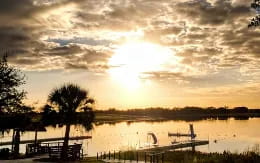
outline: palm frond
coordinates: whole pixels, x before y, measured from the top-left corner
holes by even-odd
[[[85,105],[92,104],[94,104],[95,100],[89,97],[88,96],[88,91],[79,87],[78,85],[72,84],[66,84],[58,88],[56,88],[52,90],[48,97],[48,102],[49,102],[54,105],[55,105],[59,108],[59,112],[68,113],[73,113],[77,111],[79,109],[85,107]]]

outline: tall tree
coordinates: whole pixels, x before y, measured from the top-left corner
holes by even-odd
[[[52,90],[48,97],[48,102],[50,102],[53,106],[58,108],[59,114],[63,115],[64,121],[66,127],[63,146],[62,153],[62,158],[65,159],[67,158],[67,153],[69,138],[70,131],[70,127],[72,122],[78,120],[75,120],[76,116],[76,112],[81,110],[85,110],[88,116],[84,117],[87,119],[91,119],[92,122],[93,118],[93,112],[90,106],[90,105],[94,103],[93,99],[89,97],[88,91],[83,89],[76,85],[72,84],[67,84],[59,88]]]
[[[251,4],[251,8],[255,10],[256,11],[256,15],[255,17],[251,19],[250,24],[249,22],[248,27],[253,27],[260,26],[260,0],[254,0]]]
[[[0,59],[0,113],[7,112],[16,112],[18,108],[21,108],[22,104],[22,100],[23,100],[26,94],[24,90],[18,90],[18,87],[25,83],[25,76],[17,69],[7,64],[7,56],[6,54],[1,58]]]

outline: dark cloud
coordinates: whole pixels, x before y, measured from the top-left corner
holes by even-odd
[[[17,64],[22,65],[35,65],[40,63],[41,61],[41,59],[40,58],[36,59],[38,58],[32,58],[28,57],[30,58],[24,58],[18,59],[20,58],[15,59],[15,61],[13,61]]]
[[[189,1],[181,3],[179,3],[175,6],[177,11],[178,12],[185,16],[189,18],[190,21],[194,21],[202,25],[222,25],[226,23],[231,23],[241,16],[245,16],[250,15],[250,6],[234,6],[232,5],[230,0],[218,0],[213,4],[209,2],[206,0],[192,0],[194,1]]]
[[[204,75],[203,74],[195,75],[197,76],[191,75],[187,75],[186,73],[176,72],[164,71],[154,72],[144,73],[145,77],[143,78],[147,78],[160,81],[170,81],[181,82],[185,84],[190,86],[203,88],[204,87],[208,87],[226,85],[239,84],[249,80],[251,78],[245,77],[247,76],[242,76],[242,74],[235,69],[228,66],[224,69],[218,72]]]
[[[223,52],[221,48],[212,47],[208,46],[200,47],[193,46],[195,47],[190,47],[183,49],[178,53],[176,55],[186,58],[186,57],[192,59],[196,60],[195,58],[205,57],[212,58],[210,57],[221,55]]]
[[[252,56],[257,57],[259,57],[260,52],[259,49],[260,39],[259,41],[260,35],[260,30],[250,30],[245,27],[242,27],[242,28],[235,30],[232,29],[221,31],[220,39],[221,41],[221,45],[227,48],[225,49],[233,52],[230,53],[236,54],[247,55],[248,57]]]
[[[71,44],[64,46],[60,46],[52,48],[46,51],[46,55],[47,54],[50,56],[60,56],[71,60],[75,59],[78,61],[75,63],[82,61],[90,63],[99,62],[106,62],[110,56],[109,54],[103,52],[99,52],[93,49],[89,49],[83,46],[75,44]],[[80,54],[81,55],[76,55],[76,54]]]
[[[187,77],[182,73],[180,72],[161,71],[157,71],[155,72],[147,72],[142,75],[144,75],[143,78],[147,78],[157,80],[185,80],[185,82]]]
[[[176,36],[180,34],[180,33],[184,31],[183,27],[178,24],[169,24],[166,26],[167,25],[160,27],[160,25],[154,25],[152,29],[148,29],[144,31],[144,39],[150,42],[153,42],[161,44],[168,44],[162,39],[165,37],[167,37],[167,35],[176,35]],[[173,42],[170,43],[173,44]],[[166,23],[165,21],[164,23]]]
[[[7,1],[0,1],[0,13],[1,23],[10,24],[22,23],[30,21],[35,21],[37,18],[37,14],[43,13],[71,3],[73,2],[69,0],[65,0],[47,1],[41,0],[37,1],[33,0],[9,0]]]
[[[13,48],[17,48],[25,46],[26,43],[30,41],[31,41],[32,37],[32,33],[29,32],[32,30],[30,27],[20,26],[21,27],[9,26],[1,25],[0,28],[0,37],[1,41],[0,48],[2,49],[7,48],[5,49]]]
[[[84,60],[88,62],[88,63],[92,63],[99,62],[107,63],[109,58],[112,56],[107,53],[101,52],[100,52],[93,50],[87,50],[83,53],[85,54],[80,58],[80,60]]]
[[[45,55],[48,55],[49,58],[54,58],[58,57],[59,59],[63,64],[62,66],[61,64],[61,68],[70,69],[84,69],[92,71],[103,71],[103,72],[109,68],[107,65],[108,59],[112,56],[108,53],[110,52],[106,52],[98,51],[93,49],[89,49],[86,47],[82,45],[78,44],[69,44],[69,45],[53,47],[45,51]]]
[[[32,0],[9,0],[7,1],[1,1],[0,4],[0,17],[3,18],[8,16],[9,17],[19,18],[29,15],[27,14],[31,12],[30,11],[34,9],[33,2]]]
[[[100,46],[98,45],[104,46],[108,46],[111,42],[112,44],[112,41],[106,40],[99,40],[92,38],[78,37],[74,37],[76,38],[64,39],[53,39],[55,38],[51,39],[50,39],[46,41],[58,43],[62,46],[67,45],[72,43],[79,44],[83,44],[93,46]]]
[[[50,56],[56,56],[54,55],[58,56],[73,57],[74,55],[82,52],[84,50],[81,47],[75,44],[71,44],[63,46],[59,46],[52,48],[49,49],[44,53]]]
[[[73,66],[65,66],[70,62],[75,65],[80,61],[88,63],[86,65],[95,68],[92,64],[107,61],[107,56],[101,54],[101,52],[96,52],[95,50],[82,47],[76,44],[82,42],[87,43],[89,41],[90,45],[108,43],[105,41],[99,41],[84,39],[70,39],[60,40],[63,44],[57,45],[58,40],[52,39],[45,41],[41,38],[54,32],[47,28],[49,24],[44,24],[41,21],[41,17],[37,16],[40,14],[45,14],[54,9],[73,3],[66,0],[49,1],[49,5],[44,3],[48,1],[37,1],[37,3],[31,0],[12,0],[8,1],[0,1],[0,16],[1,20],[0,25],[0,47],[1,51],[0,56],[8,52],[8,58],[11,63],[19,66],[22,68],[48,69],[52,69],[67,67],[73,68]],[[81,1],[74,2],[79,4]],[[97,68],[100,69],[101,65]],[[82,54],[79,56],[76,54]]]
[[[249,4],[241,1],[217,0],[213,2],[208,0],[176,1],[157,0],[123,1],[114,0],[110,1],[102,0],[98,1],[92,0],[79,0],[75,1],[63,0],[54,0],[50,3],[46,4],[47,1],[19,0],[0,1],[0,49],[11,51],[10,56],[10,61],[14,64],[23,67],[27,65],[34,65],[34,69],[41,68],[55,69],[60,68],[72,69],[103,70],[109,68],[108,61],[112,54],[111,47],[122,40],[124,36],[114,39],[112,34],[107,37],[102,33],[130,32],[141,30],[145,33],[140,39],[147,41],[160,44],[172,48],[176,48],[176,55],[182,59],[181,63],[185,66],[191,66],[195,69],[203,70],[205,72],[214,72],[238,66],[252,66],[256,67],[259,62],[259,43],[260,34],[259,29],[251,30],[247,29],[247,20],[251,16]],[[147,76],[154,77],[161,77],[168,76],[169,78],[186,79],[181,74],[165,71],[160,72],[152,72]],[[67,10],[65,6],[69,6]]]
[[[105,64],[101,65],[103,64],[97,64],[95,65],[80,63],[69,62],[65,64],[64,68],[67,69],[72,69],[76,70],[79,69],[88,70],[94,72],[99,72],[103,73],[111,67]]]
[[[38,52],[42,50],[45,46],[42,42],[38,40],[39,38],[39,34],[37,34],[37,32],[38,28],[25,25],[18,25],[20,26],[10,25],[6,26],[5,24],[0,24],[0,50],[1,48],[0,56],[5,54],[7,53],[9,61],[14,64],[21,65],[22,68],[26,65],[30,65],[39,63],[40,54]]]

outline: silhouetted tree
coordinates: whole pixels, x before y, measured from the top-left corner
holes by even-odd
[[[15,108],[14,107],[13,112],[18,113],[32,113],[34,109],[35,108],[27,105],[22,105],[17,108]]]
[[[249,22],[248,27],[250,27],[259,26],[260,24],[260,0],[254,0],[252,4],[251,2],[251,9],[252,7],[255,11],[256,9],[256,15],[255,17],[251,19],[250,24]]]
[[[246,107],[235,107],[235,109],[234,107],[232,111],[235,113],[248,113],[248,108]]]
[[[79,111],[84,110],[87,116],[88,115],[90,116],[88,117],[86,116],[87,119],[91,118],[92,119],[88,121],[90,124],[93,119],[94,114],[90,105],[94,103],[94,100],[88,96],[88,91],[83,89],[76,85],[72,84],[68,84],[58,88],[54,89],[49,95],[48,97],[48,101],[53,105],[58,108],[59,114],[61,114],[64,119],[64,123],[66,124],[66,129],[64,138],[64,142],[62,152],[62,158],[66,159],[67,158],[67,154],[68,144],[69,140],[70,126],[73,121],[75,121],[76,116],[76,112]]]
[[[0,60],[0,113],[7,112],[13,112],[17,111],[17,109],[21,108],[22,104],[22,99],[24,99],[26,93],[23,90],[21,91],[17,89],[20,86],[25,83],[24,76],[19,70],[15,68],[8,65],[7,60],[7,55],[4,55]]]
[[[49,124],[56,125],[57,121],[57,113],[55,109],[51,106],[47,104],[45,105],[41,108],[42,113],[41,111],[42,115],[42,119],[41,121],[45,124]]]
[[[48,104],[44,105],[41,109],[42,110],[44,114],[49,114],[53,111],[56,111],[49,105]]]

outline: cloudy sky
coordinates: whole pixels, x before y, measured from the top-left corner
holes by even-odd
[[[41,105],[46,102],[46,98],[51,89],[68,82],[76,83],[90,91],[90,95],[97,100],[96,108],[105,109],[110,107],[123,108],[158,106],[166,107],[183,106],[247,106],[253,108],[260,107],[260,28],[247,28],[248,21],[256,14],[249,7],[252,0],[0,0],[0,42],[1,56],[5,51],[9,52],[9,63],[21,69],[27,75],[27,82],[23,87],[28,93],[25,103],[37,105]]]

